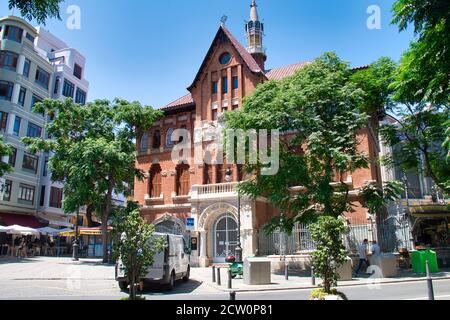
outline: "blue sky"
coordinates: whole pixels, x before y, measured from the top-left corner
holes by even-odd
[[[158,108],[185,94],[187,86],[191,84],[219,26],[222,15],[228,15],[227,28],[245,45],[244,20],[248,19],[250,0],[103,0],[66,0],[62,7],[62,21],[48,20],[46,28],[87,57],[86,77],[91,83],[89,99],[121,97]],[[353,66],[367,65],[384,55],[398,60],[413,38],[412,31],[398,33],[396,26],[390,26],[392,0],[257,0],[260,18],[265,22],[265,44],[268,55],[267,68],[313,59],[326,51],[334,51]],[[365,24],[369,16],[366,11],[370,5],[378,5],[381,9],[382,30],[369,30]],[[66,26],[68,5],[78,5],[81,10],[81,30],[69,30]],[[5,0],[0,5],[0,15],[10,14]]]

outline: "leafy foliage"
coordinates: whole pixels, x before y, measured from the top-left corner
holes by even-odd
[[[348,300],[348,299],[344,293],[340,292],[336,289],[332,289],[329,293],[326,293],[322,288],[318,288],[320,289],[313,290],[310,297],[310,300],[325,300],[326,298],[326,296],[331,295],[339,296],[342,300]]]
[[[12,154],[12,150],[10,146],[4,142],[3,138],[4,137],[0,136],[0,158],[7,156]],[[9,163],[6,163],[2,161],[0,161],[0,177],[3,177],[5,174],[10,173],[14,170],[13,169]]]
[[[17,8],[20,12],[22,16],[30,21],[34,19],[40,24],[44,24],[45,26],[45,21],[49,18],[56,18],[61,20],[60,13],[60,4],[65,0],[8,0],[9,9]]]
[[[316,249],[312,254],[312,262],[314,266],[314,271],[315,275],[322,278],[322,287],[324,292],[328,294],[332,294],[332,287],[336,287],[339,276],[337,272],[337,268],[346,262],[347,256],[346,249],[342,241],[342,235],[346,230],[344,219],[341,217],[322,216],[318,218],[318,222],[309,226],[309,229],[311,233],[311,238],[316,245]]]
[[[392,7],[394,17],[392,23],[398,24],[400,31],[404,31],[411,23],[418,38],[412,43],[409,49],[403,56],[401,64],[396,73],[393,87],[395,91],[395,99],[400,102],[421,103],[448,104],[449,96],[450,75],[448,71],[450,67],[450,4],[448,0],[397,0]]]
[[[330,186],[338,173],[353,172],[359,168],[367,166],[367,156],[358,151],[357,131],[367,123],[368,116],[360,111],[360,106],[364,99],[364,91],[349,79],[352,73],[347,64],[341,60],[333,53],[327,53],[299,71],[294,76],[279,82],[269,81],[258,86],[253,95],[245,99],[242,110],[226,114],[226,123],[229,128],[240,129],[276,129],[289,134],[280,137],[280,168],[277,174],[270,176],[258,175],[240,185],[240,192],[254,197],[263,196],[272,204],[285,214],[283,225],[299,221],[314,221],[318,213],[336,217],[351,210],[347,197],[348,187],[343,181],[336,186]],[[262,168],[261,164],[252,165],[247,164],[245,170],[250,173],[257,172]],[[293,192],[298,185],[304,188],[302,192]],[[276,218],[273,223],[279,226],[280,219]]]
[[[397,65],[394,61],[386,57],[382,57],[367,68],[354,73],[351,77],[351,81],[357,84],[365,93],[365,98],[362,105],[362,110],[371,113],[377,112],[382,113],[385,109],[393,106],[392,96],[393,91],[390,86],[394,80],[393,75]]]
[[[154,225],[146,223],[140,215],[140,210],[130,207],[126,210],[119,210],[114,217],[113,226],[114,233],[118,241],[114,242],[113,255],[116,260],[120,258],[125,268],[125,274],[128,278],[130,286],[130,300],[136,300],[135,285],[140,282],[141,277],[145,276],[147,268],[154,263],[154,256],[163,250],[166,245],[164,238],[153,236],[155,229]]]
[[[391,201],[394,201],[400,198],[401,194],[404,192],[404,188],[401,182],[397,181],[391,181],[386,183],[385,182],[383,189],[380,189],[377,185],[369,183],[364,186],[361,191],[362,194],[364,207],[368,209],[370,215],[376,216],[380,211],[384,207]]]
[[[42,103],[36,104],[34,111],[54,117],[53,121],[46,126],[47,133],[53,139],[27,138],[21,139],[32,152],[42,151],[54,153],[49,162],[49,168],[52,173],[52,181],[64,182],[64,189],[65,199],[63,205],[64,212],[70,213],[85,205],[93,207],[102,219],[103,243],[107,243],[107,223],[112,210],[112,202],[113,192],[128,194],[135,179],[143,179],[143,172],[135,168],[136,158],[136,151],[135,140],[139,132],[149,129],[152,125],[161,115],[161,111],[156,111],[149,107],[143,107],[137,102],[130,103],[124,100],[117,99],[112,103],[106,100],[98,100],[83,106],[75,104],[71,99],[60,101],[47,99]],[[107,261],[107,246],[104,246],[104,260]]]
[[[431,177],[434,181],[445,193],[450,194],[449,181],[450,183],[450,168],[446,160],[449,150],[449,145],[444,143],[448,126],[450,114],[450,109],[446,108],[417,105],[415,106],[407,105],[395,107],[395,113],[400,115],[401,120],[397,120],[398,123],[382,125],[380,132],[385,142],[389,145],[394,147],[394,156],[386,162],[399,167],[404,171],[415,170],[423,173],[426,176]]]
[[[367,124],[368,117],[361,107],[368,97],[362,88],[362,77],[356,81],[351,81],[352,72],[347,63],[341,60],[333,53],[327,53],[299,71],[293,76],[279,82],[269,81],[258,86],[252,95],[246,98],[242,110],[225,114],[227,127],[235,129],[278,129],[284,133],[280,139],[280,170],[273,176],[257,175],[239,185],[239,192],[254,197],[265,196],[271,204],[282,212],[281,217],[275,217],[264,229],[269,233],[277,229],[291,233],[293,224],[297,222],[318,223],[313,225],[319,249],[314,262],[318,264],[316,272],[325,281],[324,285],[328,293],[336,278],[336,267],[345,261],[341,235],[342,227],[338,219],[345,213],[353,211],[349,198],[349,188],[344,179],[344,174],[369,166],[367,156],[358,150],[357,132]],[[247,173],[259,172],[263,167],[261,163],[254,165],[246,164],[245,169]]]

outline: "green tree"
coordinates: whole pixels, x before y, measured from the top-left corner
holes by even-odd
[[[348,186],[344,180],[344,174],[368,166],[368,156],[358,151],[357,132],[367,124],[368,116],[362,111],[366,93],[354,82],[350,80],[352,72],[347,63],[341,60],[333,53],[327,53],[299,71],[295,75],[279,82],[269,81],[258,86],[253,94],[245,100],[242,110],[226,114],[227,127],[235,129],[278,129],[282,132],[290,132],[280,138],[280,168],[277,174],[270,176],[258,175],[240,185],[240,192],[253,197],[265,196],[271,204],[283,213],[283,219],[276,217],[266,227],[267,232],[279,227],[285,230],[291,229],[295,222],[314,222],[321,216],[337,218],[352,210]],[[328,274],[336,270],[319,268],[318,275],[325,279],[324,288],[330,293],[334,278]],[[334,224],[326,224],[324,236],[334,240],[333,248],[342,246],[342,238],[334,238]],[[265,166],[260,163],[254,165],[246,164],[245,170],[250,173],[259,172]],[[335,264],[329,268],[337,267],[343,262],[337,254]]]
[[[390,202],[395,201],[400,198],[402,193],[404,192],[404,188],[402,182],[398,181],[389,181],[384,184],[383,188],[371,183],[365,184],[361,191],[363,200],[363,204],[365,208],[367,208],[369,212],[372,216],[376,217],[386,205]]]
[[[113,221],[113,227],[114,233],[118,241],[114,242],[113,255],[116,260],[120,259],[121,262],[125,268],[125,274],[130,285],[130,300],[136,300],[136,286],[140,281],[141,277],[145,276],[147,268],[154,263],[154,256],[163,250],[166,245],[164,238],[160,237],[154,237],[155,226],[147,223],[140,215],[140,210],[135,208],[137,206],[132,206],[126,209],[118,211],[115,215]]]
[[[446,0],[397,0],[392,7],[394,17],[392,23],[398,25],[400,31],[404,31],[412,24],[417,37],[403,56],[401,64],[396,73],[394,86],[395,90],[395,97],[397,101],[412,103],[419,103],[448,104],[449,99],[450,71],[450,2]]]
[[[448,195],[450,194],[450,169],[445,160],[450,149],[448,144],[443,144],[446,138],[445,133],[449,126],[450,108],[449,102],[450,94],[449,88],[450,82],[450,2],[446,0],[397,0],[394,4],[392,9],[394,14],[393,23],[398,25],[400,31],[406,30],[411,24],[414,28],[416,38],[403,56],[400,65],[394,73],[394,81],[390,87],[394,91],[393,98],[397,104],[387,109],[398,119],[398,123],[384,126],[382,130],[382,136],[389,145],[396,146],[395,162],[392,158],[388,162],[399,166],[406,171],[414,169],[433,179],[436,184]]]
[[[450,195],[450,168],[446,160],[449,150],[449,144],[443,144],[446,139],[446,132],[448,129],[448,120],[450,116],[450,109],[436,106],[428,106],[418,105],[414,106],[408,104],[395,106],[394,113],[397,116],[397,123],[383,125],[381,128],[381,134],[385,142],[394,148],[394,154],[384,159],[385,163],[392,166],[397,166],[405,171],[414,170],[423,173],[426,177],[431,177],[438,187],[444,191],[447,195]]]
[[[347,252],[342,240],[342,235],[346,230],[345,222],[342,217],[320,216],[318,222],[310,226],[311,238],[316,245],[316,249],[312,254],[312,263],[314,266],[314,274],[322,278],[324,292],[331,294],[333,287],[336,287],[339,279],[337,268],[347,261]]]
[[[161,116],[161,112],[154,110],[150,107],[144,107],[138,102],[131,103],[117,98],[113,103],[106,100],[98,100],[83,106],[75,104],[70,98],[64,101],[49,100],[36,104],[34,111],[47,114],[54,120],[46,125],[46,131],[52,139],[24,138],[22,140],[32,152],[43,151],[50,152],[55,155],[49,160],[49,168],[52,173],[52,181],[64,182],[64,191],[65,197],[63,207],[64,212],[69,213],[77,211],[80,207],[85,205],[93,207],[100,218],[102,223],[102,239],[104,244],[108,244],[108,233],[107,229],[108,221],[113,208],[113,192],[121,193],[129,191],[135,179],[143,179],[143,172],[135,168],[136,158],[136,148],[135,141],[140,133],[151,128],[154,122]],[[107,245],[103,245],[103,259],[106,264],[108,258]]]
[[[45,21],[49,18],[54,18],[61,19],[60,14],[60,4],[65,0],[8,0],[8,5],[10,10],[16,8],[20,11],[21,15],[30,21],[34,19],[40,24],[44,24],[45,26]]]
[[[390,87],[394,80],[394,73],[398,65],[391,59],[386,57],[382,57],[372,64],[367,68],[354,73],[349,79],[365,92],[365,96],[363,105],[363,110],[370,114],[377,113],[381,115],[384,114],[385,110],[393,107],[394,103],[392,99],[393,89]]]
[[[3,137],[4,136],[0,136],[0,158],[11,155],[12,151],[11,146],[10,146],[4,142]],[[14,170],[13,169],[11,165],[2,161],[0,161],[0,177],[3,177],[5,174],[10,173]]]

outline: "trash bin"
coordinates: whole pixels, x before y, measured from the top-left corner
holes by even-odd
[[[431,250],[422,250],[418,251],[415,251],[411,253],[411,259],[412,269],[414,273],[426,273],[426,261],[430,262],[429,263],[430,273],[435,273],[439,272],[436,252],[435,252]]]

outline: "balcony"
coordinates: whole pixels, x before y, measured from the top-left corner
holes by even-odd
[[[230,183],[226,183],[203,185],[196,185],[192,186],[191,200],[202,200],[224,198],[232,198],[237,197],[237,190],[238,182],[234,182]]]

